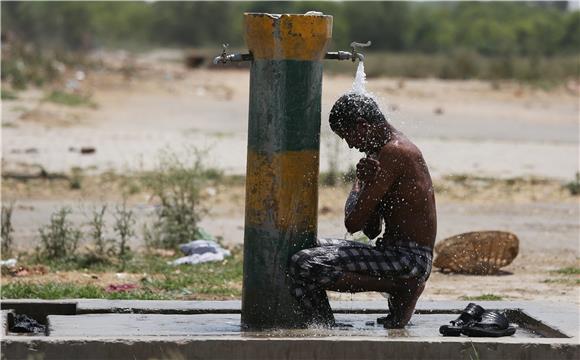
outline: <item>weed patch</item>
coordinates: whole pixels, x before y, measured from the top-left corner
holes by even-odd
[[[39,248],[38,255],[47,259],[60,259],[74,257],[81,235],[81,231],[73,226],[68,217],[71,212],[71,208],[63,207],[56,213],[52,214],[50,224],[39,229],[41,240],[41,248]]]
[[[570,182],[563,186],[570,192],[571,195],[577,196],[575,195],[580,195],[580,173],[576,173],[574,181]]]
[[[47,95],[43,100],[59,104],[69,106],[76,107],[83,106],[94,107],[97,105],[91,100],[90,96],[77,94],[54,90]]]
[[[552,271],[554,273],[564,275],[580,275],[580,268],[578,267],[565,267],[567,268],[562,268]]]
[[[2,258],[7,258],[11,257],[13,249],[13,235],[14,229],[12,225],[12,221],[13,203],[6,206],[2,204],[1,211],[1,239],[1,252]]]
[[[183,162],[174,154],[166,152],[161,153],[156,171],[144,174],[142,181],[144,187],[152,193],[153,198],[159,201],[160,205],[156,213],[156,218],[153,224],[144,228],[144,237],[148,247],[171,249],[175,249],[179,244],[200,238],[200,231],[198,224],[202,217],[208,210],[201,205],[202,196],[201,192],[210,177],[216,176],[215,172],[208,173],[202,162],[203,153],[197,150],[193,150],[191,163]]]
[[[33,283],[24,279],[11,279],[3,282],[1,289],[2,298],[33,298],[44,299],[77,298],[130,299],[156,300],[163,299],[226,299],[237,298],[241,297],[243,258],[241,249],[233,249],[232,256],[223,261],[191,265],[174,266],[167,264],[168,259],[150,255],[136,256],[127,261],[125,271],[129,273],[142,275],[132,290],[120,292],[107,291],[108,286],[122,284],[122,280],[106,286],[87,283],[63,282],[62,283],[37,279]],[[49,267],[51,271],[65,271],[78,270],[86,257],[81,257],[67,262],[60,260],[43,261],[44,265]],[[117,268],[112,264],[94,263],[89,265],[89,269],[96,274],[116,272]]]

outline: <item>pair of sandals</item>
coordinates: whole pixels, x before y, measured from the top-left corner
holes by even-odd
[[[462,334],[471,337],[495,337],[510,336],[515,333],[515,328],[509,325],[509,322],[503,314],[495,311],[487,311],[482,307],[471,302],[463,311],[457,319],[450,322],[452,325],[444,325],[440,327],[439,332],[444,336],[459,336]]]

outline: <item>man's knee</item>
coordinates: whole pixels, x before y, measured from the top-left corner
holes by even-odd
[[[301,273],[308,272],[311,267],[311,257],[307,248],[298,252],[294,254],[291,258],[289,262],[288,269],[288,273],[291,277],[295,277]]]

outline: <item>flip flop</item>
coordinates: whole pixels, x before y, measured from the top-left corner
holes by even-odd
[[[450,322],[452,325],[444,325],[439,328],[439,332],[444,336],[460,336],[463,328],[468,325],[476,322],[481,320],[481,316],[485,311],[482,307],[473,303],[467,304],[467,306],[456,320]]]
[[[509,322],[503,314],[495,311],[486,311],[482,316],[480,321],[468,324],[461,329],[461,333],[470,337],[500,337],[513,335],[516,331],[514,327],[509,326]]]
[[[518,253],[519,249],[519,241],[516,235],[508,232],[498,231],[480,231],[460,234],[443,240],[437,243],[435,247],[435,251],[437,255],[432,265],[444,271],[449,271],[458,273],[479,274],[490,274],[497,273],[500,268],[508,265],[514,260]]]

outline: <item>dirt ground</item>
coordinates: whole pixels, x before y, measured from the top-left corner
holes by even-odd
[[[502,276],[474,276],[433,273],[423,299],[458,299],[462,297],[494,294],[509,300],[526,299],[565,301],[580,304],[579,275],[559,275],[555,270],[568,267],[579,268],[580,201],[561,186],[572,180],[578,169],[578,82],[545,90],[508,82],[492,83],[480,81],[444,81],[433,79],[378,79],[369,79],[368,89],[376,94],[393,124],[407,134],[422,150],[435,180],[438,215],[438,241],[461,232],[480,230],[505,230],[514,232],[520,239],[520,254]],[[120,190],[107,181],[106,174],[154,169],[158,150],[168,148],[184,157],[191,146],[209,148],[208,165],[224,170],[228,174],[243,174],[245,170],[249,76],[247,70],[186,69],[180,64],[179,52],[159,51],[130,59],[136,68],[133,76],[105,70],[89,72],[81,86],[92,94],[96,107],[71,107],[44,102],[44,92],[37,89],[20,92],[17,100],[2,101],[2,172],[29,170],[38,164],[51,173],[69,173],[76,167],[82,169],[84,176],[81,190],[71,190],[68,181],[35,180],[26,182],[3,179],[2,202],[16,202],[13,219],[17,247],[30,250],[38,240],[38,227],[47,223],[52,212],[63,205],[74,207],[73,220],[82,225],[86,220],[86,211],[96,204],[120,202]],[[244,184],[218,185],[208,192],[206,203],[211,213],[200,224],[230,246],[243,242],[244,211]],[[321,171],[327,171],[333,159],[341,171],[356,163],[361,155],[342,144],[332,135],[325,120],[334,100],[350,88],[352,76],[324,75],[322,117]],[[342,210],[348,187],[321,187],[319,199],[319,235],[345,238]],[[142,223],[154,208],[147,193],[138,192],[130,197],[130,204]],[[112,67],[125,60],[120,54],[107,54],[104,59]],[[334,298],[380,297],[380,294],[339,295]],[[96,153],[80,154],[80,147],[95,147]],[[139,246],[143,241],[137,236],[131,245]]]

